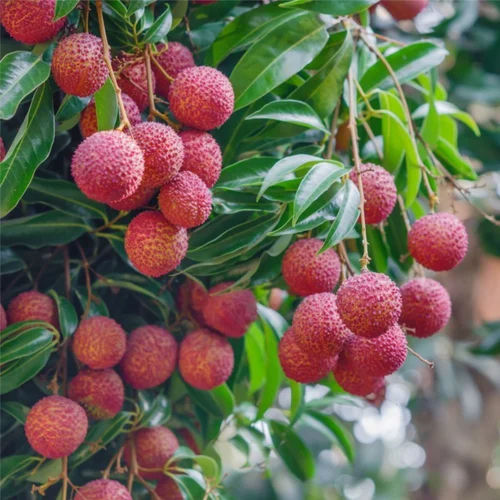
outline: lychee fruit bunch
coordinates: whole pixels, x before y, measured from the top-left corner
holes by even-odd
[[[132,500],[132,497],[125,486],[118,482],[118,481],[106,479],[98,479],[90,482],[79,488],[75,497],[75,500]]]
[[[429,0],[381,0],[381,4],[384,6],[394,19],[399,20],[410,20],[416,17],[428,4]]]
[[[200,325],[204,325],[205,321],[203,317],[202,311],[204,303],[208,296],[207,290],[198,283],[188,279],[182,283],[178,290],[176,297],[176,304],[179,311],[182,315],[186,314],[191,315],[196,322]]]
[[[159,480],[156,487],[154,491],[158,496],[160,500],[184,500],[184,497],[179,487],[174,479],[166,476]]]
[[[364,374],[357,370],[352,370],[350,366],[345,361],[342,356],[340,356],[333,370],[333,373],[338,384],[348,393],[359,396],[367,396],[371,394],[376,394],[384,388],[385,382],[384,377],[374,377]]]
[[[132,194],[121,200],[113,202],[109,202],[107,205],[116,210],[121,210],[128,211],[133,210],[144,207],[149,203],[157,192],[157,188],[151,188],[143,187],[142,183],[137,190]]]
[[[47,295],[34,290],[18,294],[9,304],[7,311],[8,323],[10,324],[23,321],[36,320],[43,321],[51,324],[57,328],[58,326],[58,317],[56,305],[53,299]]]

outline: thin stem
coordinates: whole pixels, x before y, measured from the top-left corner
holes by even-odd
[[[174,79],[171,75],[170,76],[157,60],[153,53],[151,52],[150,51],[150,56],[151,60],[158,69],[162,74],[166,78],[170,81],[173,81]]]
[[[348,271],[351,275],[354,275],[355,273],[350,262],[347,251],[346,250],[345,245],[343,241],[342,240],[339,244],[339,254],[342,261],[345,265]]]
[[[90,280],[89,265],[87,259],[81,246],[77,241],[77,246],[80,253],[82,259],[82,263],[84,271],[86,284],[87,294],[87,300],[85,308],[83,315],[83,319],[87,317],[89,312],[92,298],[91,279]]]
[[[87,34],[89,30],[89,24],[90,4],[90,0],[86,0],[84,3],[84,29]]]
[[[361,123],[368,135],[373,144],[379,160],[383,160],[383,154],[378,145],[374,135],[373,131],[368,123],[364,118],[360,118]]]
[[[430,368],[434,368],[435,364],[434,362],[428,360],[423,357],[409,346],[407,346],[407,350],[418,359],[425,364]]]
[[[144,52],[147,78],[147,86],[148,90],[149,106],[150,110],[148,118],[150,121],[154,120],[155,98],[152,78],[153,78],[151,65],[150,50],[150,46],[151,45],[147,44]]]
[[[68,478],[68,458],[67,456],[62,458],[62,477],[63,481],[62,490],[62,500],[67,500]]]
[[[330,136],[328,139],[327,147],[324,156],[327,159],[331,159],[333,153],[335,137],[335,133],[337,126],[338,119],[341,103],[341,99],[339,99],[335,108],[334,113],[332,119],[330,130]]]
[[[409,233],[411,229],[411,225],[408,216],[404,203],[403,199],[401,195],[398,195],[397,200],[398,198],[398,202],[401,212],[408,234]]]

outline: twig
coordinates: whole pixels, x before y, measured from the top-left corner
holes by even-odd
[[[62,492],[62,500],[67,500],[68,477],[68,457],[66,456],[62,458],[62,477],[63,481]]]
[[[343,241],[342,240],[339,244],[339,254],[342,261],[345,265],[351,276],[355,274],[354,269],[353,269],[351,264]]]
[[[82,258],[82,263],[84,271],[87,291],[87,300],[85,308],[83,315],[83,318],[86,318],[89,312],[92,298],[91,279],[90,280],[89,265],[87,259],[81,246],[77,241],[77,247],[79,251]]]
[[[383,154],[378,145],[374,134],[373,131],[368,123],[364,118],[360,118],[360,121],[370,139],[373,144],[379,160],[383,160]]]
[[[401,212],[408,234],[409,233],[411,229],[411,225],[406,210],[404,203],[404,201],[401,195],[398,195],[397,200],[398,198],[398,202]]]
[[[90,4],[90,0],[86,0],[84,3],[84,29],[87,34],[89,30],[89,24]]]
[[[157,60],[153,53],[151,52],[150,51],[150,56],[151,60],[158,69],[162,74],[166,78],[170,81],[173,81],[174,79],[171,75],[170,76]]]
[[[428,360],[423,357],[409,346],[407,346],[407,350],[418,359],[425,364],[430,368],[434,368],[435,364],[434,362]]]
[[[331,159],[333,152],[335,137],[335,133],[337,126],[338,119],[341,103],[341,99],[339,99],[335,108],[334,113],[332,119],[330,130],[330,136],[328,139],[327,147],[324,156],[327,159]]]

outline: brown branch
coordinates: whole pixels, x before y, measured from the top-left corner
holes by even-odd
[[[407,346],[407,350],[418,359],[423,363],[427,365],[430,368],[434,368],[435,364],[434,362],[428,360],[423,357],[409,346]]]

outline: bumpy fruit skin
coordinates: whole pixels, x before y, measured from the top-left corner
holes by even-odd
[[[336,355],[340,353],[350,332],[342,322],[338,312],[337,303],[337,297],[332,293],[322,293],[310,295],[303,300],[294,313],[292,324],[297,342],[305,352],[311,356],[327,357]]]
[[[385,382],[383,377],[374,377],[361,373],[356,370],[352,370],[344,361],[341,356],[333,369],[333,373],[338,384],[348,393],[359,396],[367,396],[371,394],[377,394],[383,389]]]
[[[4,143],[2,138],[0,136],[0,163],[4,159],[6,155],[6,151]]]
[[[79,124],[80,132],[84,139],[95,133],[98,132],[98,127],[95,103],[93,99],[82,112],[81,115]],[[141,115],[138,107],[134,100],[126,94],[122,92],[121,95],[127,116],[132,126],[136,125],[142,121]]]
[[[141,112],[148,106],[149,102],[147,80],[147,72],[145,62],[135,56],[123,54],[113,59],[113,70],[118,71],[117,78],[117,82],[122,91],[129,95],[136,103]],[[156,80],[153,72],[152,76],[153,90],[156,88]]]
[[[441,284],[434,280],[429,278],[414,278],[401,287],[402,303],[403,303],[400,323],[408,328],[408,334],[418,337],[423,338],[429,337],[443,328],[447,323],[451,315],[451,301],[448,292]]]
[[[225,293],[222,292],[227,288],[231,286],[234,282],[225,282],[212,287],[209,291],[209,295],[203,306],[203,316],[207,325],[225,335],[231,337],[240,337],[244,335],[251,323],[257,319],[257,303],[255,298],[250,290],[236,290]]]
[[[179,446],[178,440],[171,430],[163,426],[156,426],[158,427],[144,428],[139,430],[133,434],[136,457],[139,470],[141,476],[146,479],[161,479],[165,476],[162,471],[145,471],[140,469],[162,469],[165,464],[173,455]],[[126,463],[130,468],[132,455],[131,444],[127,442],[124,449],[124,458]]]
[[[461,262],[467,252],[468,244],[468,236],[464,225],[456,216],[450,213],[441,213],[429,214],[417,220],[413,225],[408,235],[408,250],[418,263],[431,270],[436,271],[446,271],[452,269]]]
[[[380,335],[397,322],[401,313],[402,301],[400,291],[394,282],[387,276],[381,273],[369,272],[365,272],[347,279],[337,291],[337,305],[340,316],[347,327],[354,333],[363,337],[372,338]]]
[[[17,295],[9,304],[7,311],[7,315],[9,324],[31,320],[37,320],[47,322],[58,328],[58,318],[56,305],[52,298],[39,292],[32,290]]]
[[[428,0],[382,0],[381,3],[384,6],[394,19],[399,20],[410,20],[416,17],[428,4]]]
[[[126,487],[117,481],[106,479],[99,479],[90,482],[79,488],[74,500],[133,500]]]
[[[207,329],[199,329],[188,334],[181,342],[179,360],[179,369],[183,378],[187,383],[196,388],[202,390],[210,390],[222,384],[228,379],[232,372],[234,365],[234,354],[231,345],[226,338]]]
[[[187,126],[206,131],[219,127],[230,117],[234,108],[234,93],[229,79],[222,73],[214,68],[206,66],[199,66],[184,69],[171,84],[168,95],[171,111],[180,122]]]
[[[93,316],[82,321],[76,331],[73,337],[73,352],[77,359],[91,368],[97,370],[110,368],[119,363],[125,353],[126,345],[126,334],[122,327],[113,319],[103,316]]]
[[[51,65],[53,77],[57,84],[65,93],[81,97],[90,96],[100,89],[105,82],[109,74],[103,55],[103,44],[100,38],[88,33],[75,33],[60,41],[54,52]]]
[[[391,213],[397,201],[397,189],[392,175],[381,166],[370,163],[366,163],[361,165],[360,169],[364,196],[364,210],[366,223],[371,224],[377,224],[385,220]],[[358,186],[358,177],[355,170],[351,170],[350,175],[350,179]]]
[[[4,308],[0,303],[0,331],[4,329],[8,326],[7,315],[5,310]]]
[[[88,420],[84,409],[72,400],[61,396],[53,395],[41,399],[32,407],[27,416],[25,426],[25,432],[28,442],[36,452],[47,458],[54,459],[68,456],[76,450],[84,440],[87,432]]]
[[[208,296],[206,289],[196,282],[188,279],[179,287],[176,299],[177,308],[181,314],[189,313],[199,325],[204,325],[205,323],[202,312],[203,306]]]
[[[31,45],[49,40],[55,36],[63,27],[66,21],[65,17],[53,23],[56,0],[2,0],[0,3],[0,19],[1,23],[9,34],[16,40]]]
[[[125,133],[118,131],[101,131],[90,136],[79,145],[73,156],[71,169],[74,180],[83,193],[89,198],[101,202],[107,203],[121,200],[131,195],[139,188],[144,172],[144,159],[142,151],[134,140]]]
[[[168,45],[160,44],[156,47],[159,53],[155,58],[162,68],[170,77],[175,78],[182,71],[187,68],[195,66],[194,58],[190,50],[179,42],[169,42]],[[165,77],[161,70],[154,63],[152,67],[156,80],[157,93],[163,97],[168,98],[168,91],[170,86],[171,80]]]
[[[154,196],[157,190],[154,188],[146,188],[141,185],[133,194],[119,201],[115,202],[109,202],[107,205],[116,210],[124,210],[128,211],[137,209],[146,206],[151,200]]]
[[[175,480],[170,477],[163,477],[158,483],[154,491],[158,496],[162,500],[183,500],[184,497],[180,489]]]
[[[68,388],[68,397],[79,404],[84,407],[89,417],[98,420],[108,419],[114,416],[122,409],[124,401],[124,388],[122,380],[115,371],[111,369],[103,370],[92,370],[86,369],[79,372],[70,382]]]
[[[170,332],[160,327],[152,325],[146,325],[132,331],[128,338],[127,347],[125,354],[120,364],[121,372],[126,383],[137,389],[145,389],[160,385],[170,377],[175,369],[178,355],[178,345]]]
[[[318,252],[324,244],[321,240],[314,238],[300,239],[290,246],[285,253],[282,263],[282,274],[292,294],[302,296],[306,296],[316,293],[327,292],[331,292],[339,279],[340,273],[340,262],[338,257],[333,249],[329,249],[318,255]]]
[[[144,122],[133,127],[132,132],[133,137],[143,152],[145,167],[142,183],[142,187],[159,187],[168,182],[178,173],[181,168],[184,157],[184,147],[180,138],[171,127],[157,122]]]
[[[333,368],[336,362],[337,356],[313,356],[306,352],[298,343],[296,337],[292,328],[289,328],[280,340],[278,353],[281,366],[286,376],[294,381],[302,383],[314,383],[326,376]]]
[[[158,277],[168,273],[178,266],[186,254],[188,247],[188,239],[186,229],[175,226],[169,223],[159,211],[145,211],[136,216],[129,224],[125,237],[125,250],[130,260],[137,270],[146,275],[154,277]]]

